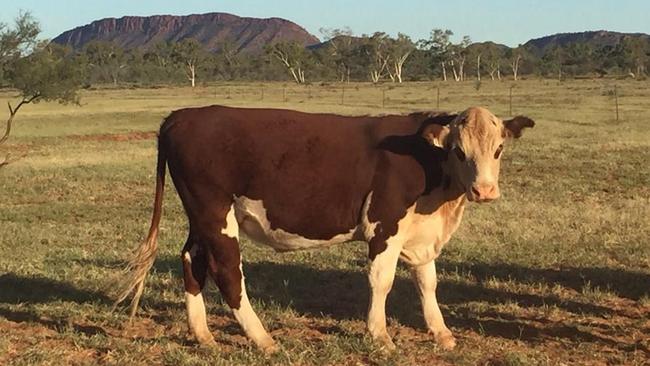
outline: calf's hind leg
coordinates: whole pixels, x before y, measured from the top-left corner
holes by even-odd
[[[209,330],[207,323],[205,305],[202,293],[207,275],[207,259],[203,250],[193,239],[191,233],[182,251],[182,257],[185,293],[186,308],[188,317],[188,325],[190,331],[199,343],[207,345],[211,345],[215,344],[214,338]]]
[[[235,317],[245,333],[259,348],[266,352],[272,352],[276,350],[275,343],[264,327],[252,308],[246,292],[238,240],[239,228],[236,220],[233,205],[215,215],[223,218],[215,224],[215,222],[207,222],[201,230],[201,240],[206,242],[208,265],[208,272],[216,283],[225,301],[233,311]]]

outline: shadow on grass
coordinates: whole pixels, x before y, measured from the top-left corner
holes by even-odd
[[[40,316],[33,311],[12,310],[8,309],[0,308],[0,316],[10,321],[20,323],[24,322],[37,323],[61,333],[70,330],[89,336],[100,335],[105,335],[108,333],[102,328],[97,326],[77,324],[71,321],[71,319],[63,318],[52,319]]]
[[[104,303],[110,303],[110,299],[104,294],[100,292],[86,290],[78,288],[70,283],[59,281],[44,277],[27,277],[9,273],[0,276],[0,303],[16,304],[23,303],[48,303],[58,301],[69,301],[78,303],[93,302],[100,301]]]
[[[350,319],[365,320],[368,303],[368,286],[365,272],[361,270],[318,269],[296,263],[277,263],[264,261],[244,264],[248,292],[251,299],[285,308],[290,308],[301,314],[317,317],[325,316],[340,320]],[[632,350],[640,345],[624,344],[575,326],[536,319],[536,322],[507,313],[489,313],[467,314],[445,311],[446,322],[452,327],[475,331],[488,336],[532,342],[561,338],[576,342],[596,343],[623,349]],[[491,304],[503,304],[516,303],[524,307],[554,306],[580,316],[608,317],[616,313],[615,309],[590,303],[563,299],[553,295],[522,294],[500,289],[490,289],[478,284],[445,281],[441,281],[438,290],[438,298],[442,305],[460,305],[470,302],[483,302]],[[561,285],[575,285],[578,289],[587,281],[596,284],[614,286],[624,279],[630,281],[641,281],[645,275],[632,272],[612,274],[611,282],[606,282],[607,271],[602,273],[595,269],[583,269],[558,273],[507,265],[502,266],[474,265],[470,270],[480,280],[494,277],[519,280],[532,283],[558,280]],[[421,314],[419,298],[410,279],[397,277],[388,300],[387,313],[404,325],[424,331],[424,321]],[[156,270],[162,272],[178,272],[181,264],[176,257],[159,258],[156,264]],[[439,267],[440,271],[465,270],[469,268],[443,262]],[[636,287],[620,287],[628,290],[622,294],[629,296],[642,296],[642,292],[635,292]],[[585,278],[585,273],[594,273],[595,279]]]
[[[556,270],[527,268],[508,264],[460,264],[441,261],[438,266],[440,272],[470,272],[480,283],[441,281],[437,292],[439,301],[451,309],[444,311],[447,322],[451,327],[470,330],[489,336],[533,342],[559,338],[577,342],[597,343],[623,349],[639,346],[622,344],[586,329],[539,319],[532,323],[528,318],[508,313],[499,313],[489,310],[463,314],[463,309],[455,306],[471,302],[481,302],[493,305],[515,303],[525,307],[553,306],[580,316],[608,317],[618,313],[613,309],[592,303],[563,299],[553,295],[522,294],[500,289],[491,289],[480,285],[482,280],[493,278],[530,283],[555,283],[580,290],[585,283],[610,289],[621,296],[636,299],[646,295],[648,290],[644,285],[650,282],[647,274],[604,268],[588,268]],[[284,308],[290,308],[299,313],[317,317],[325,316],[340,320],[348,319],[365,320],[368,303],[368,287],[365,270],[318,269],[299,263],[278,263],[263,261],[243,265],[249,294],[252,299]],[[0,275],[0,304],[43,303],[66,301],[80,303],[100,301],[106,303],[112,302],[105,294],[81,289],[71,284],[41,277],[23,277],[13,274]],[[387,314],[407,326],[424,330],[419,299],[410,278],[397,277],[388,301]],[[0,309],[0,316],[15,321],[34,321],[56,329],[66,325],[84,333],[92,334],[96,329],[76,329],[83,326],[67,324],[67,320],[44,320],[35,313]],[[155,264],[155,272],[172,273],[180,279],[180,260],[174,256],[159,257]],[[179,306],[157,299],[156,291],[150,288],[142,304],[156,311]],[[86,265],[115,267],[116,263],[98,260]]]
[[[440,271],[449,272],[471,273],[477,280],[481,281],[493,278],[500,280],[513,280],[517,282],[528,284],[545,284],[550,286],[557,285],[573,289],[579,292],[586,286],[608,291],[621,297],[637,301],[646,296],[650,296],[650,274],[615,268],[595,267],[579,268],[569,267],[560,269],[538,268],[533,268],[503,263],[456,263],[441,261],[436,265]]]
[[[108,297],[102,293],[80,289],[71,284],[42,277],[26,277],[11,273],[0,276],[0,305],[35,304],[45,304],[58,301],[73,302],[80,304],[99,301],[103,303],[110,303]],[[58,317],[54,319],[40,315],[35,310],[16,310],[0,307],[0,316],[10,321],[22,323],[27,322],[38,323],[57,332],[61,332],[70,329],[88,335],[107,334],[102,328],[90,325],[77,324],[70,319]]]

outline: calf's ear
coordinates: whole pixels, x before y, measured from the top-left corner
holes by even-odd
[[[447,126],[443,126],[438,124],[431,124],[426,126],[422,132],[422,136],[432,145],[444,149],[446,139],[449,133],[449,129]]]
[[[530,128],[534,127],[535,123],[532,119],[524,116],[517,116],[512,119],[504,121],[504,137],[511,138],[518,138],[522,136],[522,132],[524,128]]]

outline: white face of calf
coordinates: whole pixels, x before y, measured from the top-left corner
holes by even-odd
[[[457,183],[463,188],[469,201],[480,202],[488,202],[500,197],[499,182],[499,176],[501,156],[507,139],[520,137],[523,128],[534,126],[534,122],[526,117],[516,117],[511,120],[503,121],[484,108],[478,107],[473,107],[460,114],[449,126],[433,128],[429,132],[434,135],[427,138],[431,141],[449,152],[448,163],[449,172]]]

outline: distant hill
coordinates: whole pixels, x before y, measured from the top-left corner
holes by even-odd
[[[496,43],[491,41],[486,41],[484,42],[477,42],[473,43],[469,46],[469,50],[470,49],[477,47],[484,47],[491,46],[501,51],[505,51],[505,50],[509,49],[509,47],[503,44]]]
[[[574,33],[561,33],[530,40],[523,45],[538,56],[540,56],[548,49],[557,46],[564,46],[575,43],[588,44],[596,48],[600,48],[604,46],[615,46],[628,37],[639,37],[650,41],[650,35],[642,33],[623,33],[602,30],[598,31],[589,31]]]
[[[126,49],[141,48],[148,48],[161,41],[180,41],[187,38],[195,38],[210,51],[218,51],[221,44],[227,40],[234,42],[241,52],[260,53],[265,45],[279,41],[296,41],[304,46],[308,46],[320,43],[319,39],[300,26],[290,21],[279,18],[268,18],[264,19],[243,17],[225,13],[209,13],[183,16],[161,15],[141,17],[137,16],[126,16],[118,19],[114,18],[101,19],[65,32],[53,39],[54,43],[69,45],[75,49],[79,49],[92,40],[111,41]]]

